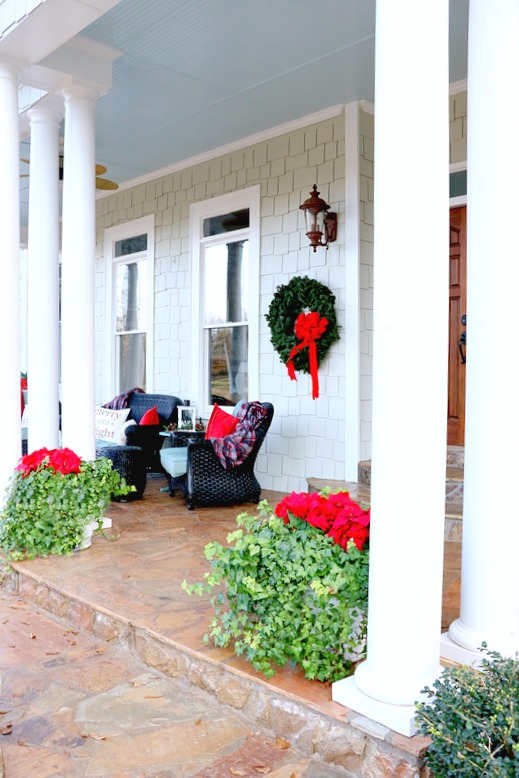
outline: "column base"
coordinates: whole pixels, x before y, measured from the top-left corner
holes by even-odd
[[[467,665],[476,668],[481,665],[482,656],[480,652],[460,645],[451,638],[448,632],[441,634],[440,645],[440,655],[442,659],[461,665]]]
[[[414,705],[396,705],[379,701],[366,695],[358,687],[353,676],[333,683],[332,688],[332,700],[378,723],[388,727],[392,730],[407,737],[411,737],[418,731],[415,724],[415,716],[416,710]]]

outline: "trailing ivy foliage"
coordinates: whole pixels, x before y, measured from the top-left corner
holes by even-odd
[[[257,517],[242,513],[236,518],[239,529],[228,535],[228,548],[212,541],[204,549],[212,568],[203,581],[192,585],[183,580],[182,587],[188,594],[214,593],[211,601],[216,614],[210,623],[210,631],[203,639],[218,646],[233,645],[236,655],[243,655],[268,678],[288,663],[299,665],[308,679],[335,681],[352,673],[352,659],[359,659],[364,649],[366,625],[369,551],[358,551],[352,540],[346,552],[329,537],[302,520],[291,516],[288,524],[274,514],[266,501],[260,503]]]
[[[335,310],[335,296],[330,289],[321,283],[306,276],[294,276],[287,285],[278,286],[270,305],[266,318],[271,331],[271,343],[285,365],[292,349],[298,343],[294,330],[295,322],[300,313],[304,310],[315,312],[328,320],[328,325],[323,335],[316,341],[318,364],[324,359],[333,343],[339,339],[339,334]],[[294,357],[294,366],[297,371],[310,372],[307,350],[303,350]]]
[[[433,688],[427,687],[423,690],[432,701],[417,703],[417,719],[422,733],[433,738],[426,755],[426,761],[434,776],[465,778],[517,778],[519,774],[519,664],[517,659],[503,657],[497,652],[486,651],[487,655],[482,661],[481,672],[465,666],[444,669],[441,677],[433,684]],[[484,643],[482,650],[487,650]]]
[[[128,486],[123,478],[113,469],[112,462],[104,457],[90,461],[81,461],[81,472],[60,473],[45,465],[46,460],[35,469],[25,472],[15,472],[8,485],[6,502],[0,514],[0,549],[7,558],[14,561],[37,556],[60,555],[70,554],[82,540],[86,525],[96,521],[100,530],[102,526],[102,513],[114,496],[124,495],[136,489],[132,486]]]

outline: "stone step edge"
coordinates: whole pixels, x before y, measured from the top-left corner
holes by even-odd
[[[331,707],[337,706],[336,714],[310,702],[303,704],[299,698],[284,690],[271,687],[266,680],[252,678],[236,668],[228,667],[213,659],[99,606],[94,606],[75,595],[61,591],[52,584],[24,569],[20,563],[11,563],[9,572],[0,577],[0,587],[9,593],[32,602],[69,628],[88,633],[96,639],[127,651],[149,667],[202,690],[219,703],[231,707],[273,736],[287,740],[305,755],[318,758],[341,768],[343,759],[369,751],[385,765],[388,759],[395,769],[403,763],[420,772],[424,765],[424,756],[430,741],[420,734],[407,738],[351,710],[332,702]]]
[[[310,477],[307,477],[307,483],[309,491],[319,491],[328,486],[333,490],[343,489],[350,491],[352,497],[361,503],[369,505],[369,498],[367,498],[365,493],[370,487],[360,482],[351,482]],[[461,501],[456,502],[446,500],[445,507],[444,540],[454,542],[460,542],[462,533],[462,514],[463,506]],[[363,490],[362,497],[357,494],[358,486]],[[449,496],[456,496],[453,492]]]

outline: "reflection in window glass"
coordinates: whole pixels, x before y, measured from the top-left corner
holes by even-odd
[[[127,264],[120,263],[116,266],[115,273],[116,333],[146,329],[146,316],[147,280],[145,270],[145,264],[140,261]]]
[[[241,399],[246,400],[248,395],[248,326],[244,326],[212,328],[208,330],[209,346],[209,379],[210,383],[209,392],[212,403],[216,402],[220,405],[234,405]]]
[[[137,387],[146,389],[146,333],[139,333],[137,334],[126,334],[118,336],[116,340],[118,350],[117,357],[119,380],[119,386],[121,392]]]
[[[248,321],[249,256],[249,244],[247,240],[214,244],[206,247],[203,260],[204,308],[205,324],[208,325],[243,322]]]
[[[468,171],[464,170],[451,173],[449,179],[450,177],[450,197],[455,197],[462,196],[467,194],[467,172]]]
[[[120,240],[115,242],[114,256],[119,257],[147,250],[147,242],[148,238],[147,234],[143,234],[134,236]]]
[[[241,229],[245,229],[249,227],[249,209],[247,208],[222,215],[214,216],[203,220],[203,236],[207,237]]]

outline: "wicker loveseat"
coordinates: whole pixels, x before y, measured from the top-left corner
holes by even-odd
[[[131,392],[123,406],[130,409],[127,419],[136,423],[125,427],[126,442],[115,446],[113,442],[96,441],[96,456],[106,456],[112,459],[114,466],[126,479],[130,483],[134,484],[137,489],[136,497],[141,497],[145,485],[146,473],[158,472],[163,473],[159,453],[164,439],[159,435],[165,426],[177,422],[178,406],[183,404],[182,400],[176,396],[138,392]],[[159,417],[159,424],[141,425],[139,423],[146,412],[156,406]]]
[[[226,470],[217,455],[210,440],[188,442],[187,451],[187,473],[179,478],[170,478],[170,493],[173,497],[176,490],[180,489],[185,496],[188,509],[192,510],[196,507],[221,506],[245,503],[256,503],[260,500],[261,488],[254,472],[256,459],[272,420],[274,413],[273,405],[268,402],[261,403],[266,411],[264,418],[256,429],[256,440],[250,453],[242,464]]]

